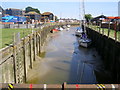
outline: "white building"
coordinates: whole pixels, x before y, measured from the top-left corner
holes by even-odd
[[[118,16],[120,16],[120,0],[118,3]]]

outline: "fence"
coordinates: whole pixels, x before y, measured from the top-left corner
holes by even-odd
[[[0,54],[2,54],[2,57],[0,57],[0,82],[3,83],[22,83],[26,82],[28,74],[28,70],[33,68],[33,63],[36,59],[36,55],[39,53],[41,53],[41,47],[42,47],[45,40],[47,36],[47,35],[54,26],[47,26],[43,28],[44,29],[38,30],[36,31],[19,41],[20,42],[15,43],[12,45],[5,48],[1,49]]]
[[[30,28],[35,27],[35,28],[42,25],[43,24],[1,24],[1,28]]]
[[[106,37],[111,38],[115,40],[116,41],[120,42],[120,24],[119,24],[115,22],[116,23],[110,24],[111,23],[107,24],[99,24],[95,23],[97,24],[92,24],[92,23],[87,26],[93,29],[103,35],[108,36]]]
[[[78,25],[80,23],[76,22],[72,22],[74,23],[69,22],[59,23],[55,23],[57,22],[52,23],[48,22],[49,23],[43,23],[39,24],[41,23],[37,24],[0,24],[0,27],[3,28],[34,28],[32,27],[36,28],[39,27],[43,25],[51,25],[64,24],[65,26],[65,24]]]

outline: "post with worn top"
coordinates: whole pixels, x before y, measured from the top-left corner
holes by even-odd
[[[117,39],[117,33],[116,35],[117,31],[116,28],[117,30],[116,26],[117,28],[117,22],[115,22],[114,25],[114,29],[115,33],[114,31],[115,42]]]
[[[29,38],[30,42],[30,67],[32,70],[33,65],[32,58],[32,36],[30,34]]]
[[[39,41],[38,44],[39,42],[39,52],[38,52],[40,55],[41,51],[41,36],[39,31],[38,35],[39,39],[38,37]]]
[[[17,46],[13,45],[13,63],[14,75],[14,82],[17,83],[16,80],[16,47]]]
[[[34,54],[33,52],[34,56],[34,62],[36,60],[36,56],[35,58],[36,54],[36,33],[34,33],[33,36],[33,50]]]
[[[24,82],[26,82],[26,75],[27,71],[26,62],[26,47],[25,43],[25,39],[24,37],[23,44],[23,51],[24,63]]]
[[[107,35],[109,39],[110,31],[110,23],[109,21],[108,30],[108,35]]]

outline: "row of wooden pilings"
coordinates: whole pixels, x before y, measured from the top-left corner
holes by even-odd
[[[4,48],[1,51],[0,49],[0,54],[2,54],[2,57],[0,57],[0,82],[3,83],[25,83],[27,81],[28,71],[33,68],[33,63],[36,59],[36,55],[41,53],[41,48],[43,45],[47,36],[51,29],[55,27],[56,26],[46,26],[41,29],[36,30],[38,31],[34,31],[29,35],[18,42],[17,43],[15,42],[14,44]]]
[[[0,49],[0,82],[3,83],[23,83],[27,82],[28,72],[29,70],[33,68],[33,63],[36,59],[36,56],[41,53],[41,48],[42,48],[46,38],[47,38],[47,36],[50,32],[50,30],[54,28],[62,25],[66,25],[66,23],[57,23],[53,25],[47,24],[49,25],[44,25],[40,27],[39,26],[37,30],[35,30],[33,29],[31,34],[30,34],[26,37],[22,38],[21,40],[17,40],[18,37],[14,37],[14,44],[8,46],[4,48]],[[70,25],[77,25],[79,24],[73,23]]]

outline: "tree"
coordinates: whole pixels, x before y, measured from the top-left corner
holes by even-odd
[[[58,21],[58,17],[56,15],[55,17],[55,21]]]
[[[31,11],[35,11],[35,12],[40,14],[40,11],[38,9],[30,7],[31,6],[29,6],[25,8],[25,12],[27,13]]]
[[[85,14],[85,18],[88,23],[91,18],[92,20],[92,15],[90,14]]]

